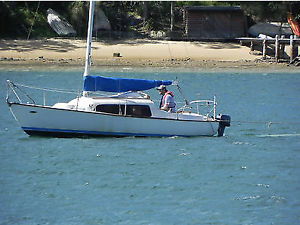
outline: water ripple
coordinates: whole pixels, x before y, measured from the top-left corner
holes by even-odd
[[[260,187],[269,188],[271,186],[268,184],[257,184],[256,186]]]
[[[261,196],[259,195],[255,195],[257,196],[250,196],[238,197],[233,200],[253,200],[261,198]]]

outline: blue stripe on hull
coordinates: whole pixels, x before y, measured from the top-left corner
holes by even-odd
[[[22,127],[22,128],[27,134],[32,135],[56,136],[73,136],[71,135],[78,136],[87,136],[85,135],[92,136],[144,136],[159,137],[163,137],[180,136],[185,137],[185,135],[176,135],[154,134],[134,133],[113,132],[105,132],[93,131],[77,130],[57,129],[40,128],[32,127]]]

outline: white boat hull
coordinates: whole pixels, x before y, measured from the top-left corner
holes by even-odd
[[[63,136],[147,136],[212,136],[217,133],[219,124],[217,121],[206,121],[184,120],[176,119],[146,118],[140,118],[128,116],[122,116],[96,112],[89,112],[54,108],[27,104],[11,103],[10,106],[12,112],[22,128],[27,134],[32,135]]]

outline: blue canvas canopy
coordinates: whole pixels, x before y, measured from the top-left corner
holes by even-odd
[[[119,78],[105,77],[90,75],[86,76],[84,76],[83,89],[83,91],[95,91],[116,92],[137,91],[141,91],[151,89],[157,87],[161,85],[171,85],[173,81],[163,80],[153,80],[137,79]]]

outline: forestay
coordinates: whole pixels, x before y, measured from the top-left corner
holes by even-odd
[[[171,85],[173,81],[165,80],[155,80],[135,79],[121,78],[105,77],[90,75],[86,76],[84,76],[83,89],[83,91],[95,91],[116,92],[137,91],[141,91],[151,89],[157,87],[161,85]]]

